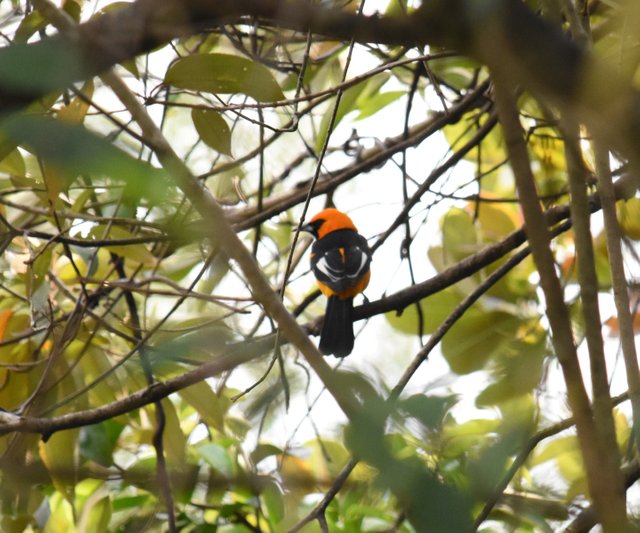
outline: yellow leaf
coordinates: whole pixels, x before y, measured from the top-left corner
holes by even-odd
[[[635,197],[624,201],[620,201],[616,204],[619,223],[622,231],[626,236],[634,240],[640,240],[640,198]]]
[[[45,442],[40,441],[39,446],[39,454],[51,477],[55,488],[71,503],[73,499],[74,489],[77,479],[78,455],[78,446],[79,429],[72,429],[58,432],[54,434]]]
[[[89,101],[93,95],[94,87],[93,80],[89,80],[84,85],[80,92],[86,97],[84,99],[79,96],[74,97],[69,103],[58,111],[57,116],[60,120],[75,124],[80,124],[84,119],[89,108]]]

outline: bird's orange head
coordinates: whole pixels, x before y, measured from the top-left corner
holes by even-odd
[[[332,232],[337,230],[350,229],[357,232],[357,229],[348,215],[334,208],[326,208],[312,217],[310,221],[303,225],[301,229],[310,233],[319,239]]]

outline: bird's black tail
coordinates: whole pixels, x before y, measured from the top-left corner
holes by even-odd
[[[350,354],[353,349],[354,344],[353,321],[353,298],[341,299],[335,295],[328,298],[325,316],[320,338],[319,349],[322,354],[327,355],[332,354],[340,358],[344,357]]]

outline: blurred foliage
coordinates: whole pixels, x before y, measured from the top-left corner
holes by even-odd
[[[481,531],[555,531],[588,494],[577,439],[572,433],[551,434],[518,467],[502,493],[494,494],[518,455],[539,431],[566,415],[533,261],[527,257],[503,276],[455,322],[433,354],[448,369],[440,379],[426,378],[389,402],[390,389],[423,338],[435,333],[464,299],[475,292],[516,250],[378,322],[356,339],[366,357],[335,376],[361,400],[363,408],[347,423],[309,368],[286,343],[275,349],[274,326],[258,305],[236,265],[211,246],[201,220],[142,137],[134,119],[99,78],[85,80],[59,92],[60,81],[78,70],[78,50],[28,46],[55,31],[47,19],[27,1],[0,2],[0,26],[8,52],[0,69],[0,81],[27,95],[44,90],[51,94],[0,120],[0,407],[23,415],[47,417],[95,409],[124,399],[148,385],[140,360],[145,357],[156,381],[164,381],[217,361],[225,368],[163,399],[165,458],[180,532],[285,532],[307,517],[353,458],[359,461],[322,514],[328,531],[467,531],[487,500],[497,502]],[[354,176],[330,194],[350,211],[369,207],[367,237],[382,234],[431,172],[473,139],[476,144],[420,197],[405,220],[403,243],[390,239],[375,256],[373,282],[380,294],[449,272],[523,227],[501,127],[476,140],[476,132],[491,118],[490,91],[454,119],[446,113],[486,80],[490,74],[476,62],[446,50],[419,50],[377,45],[357,46],[345,80],[348,45],[286,30],[257,20],[184,37],[116,68],[159,124],[178,155],[226,209],[274,287],[282,285],[294,228],[302,213],[299,191],[307,186],[325,146],[321,182],[344,171]],[[45,440],[27,433],[0,436],[0,529],[6,532],[167,531],[153,439],[159,426],[153,404],[90,425],[54,433]],[[556,113],[524,93],[518,100],[535,178],[545,209],[568,202],[565,148]],[[628,21],[610,2],[601,2],[590,17],[594,50],[603,60],[616,63],[631,82],[640,87],[639,9],[631,9]],[[554,240],[554,253],[571,308],[577,343],[584,337],[572,235],[570,231]],[[390,138],[406,138],[445,115],[435,134],[412,145],[421,163],[407,168],[396,153],[375,159]],[[636,267],[640,224],[640,198],[633,197],[616,204],[629,258]],[[283,301],[294,310],[314,288],[305,262],[295,255]],[[122,9],[127,3],[65,0],[61,6],[76,22]],[[595,263],[603,300],[611,285],[605,234],[594,224]],[[628,458],[632,423],[623,409],[615,412],[620,451]],[[392,0],[380,11],[396,15],[417,7],[402,0]],[[587,173],[592,173],[593,150],[587,137],[581,143]],[[315,300],[301,311],[300,322],[323,313]],[[614,342],[620,329],[612,312],[605,318]],[[251,220],[264,206],[277,209],[269,219]],[[301,531],[320,531],[320,522],[311,520]],[[252,361],[229,364],[235,355]],[[640,329],[636,297],[634,324]]]

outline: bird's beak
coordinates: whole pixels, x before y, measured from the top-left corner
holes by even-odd
[[[300,228],[300,231],[307,232],[313,234],[315,233],[315,229],[312,224],[308,223],[304,223]]]

